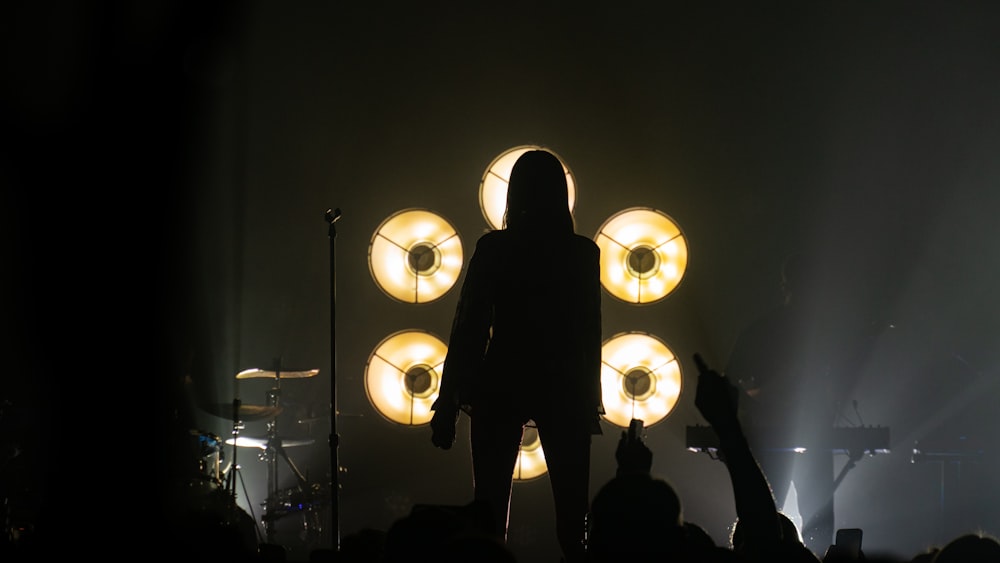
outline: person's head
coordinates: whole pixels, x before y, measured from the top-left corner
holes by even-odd
[[[543,150],[532,150],[521,155],[513,166],[507,189],[507,199],[504,220],[505,228],[514,230],[573,231],[574,225],[568,202],[568,188],[565,171],[561,162],[553,153]]]
[[[932,559],[933,563],[980,563],[1000,561],[1000,542],[994,537],[980,533],[969,533],[954,538],[940,549]]]
[[[386,532],[382,559],[384,563],[417,560],[451,561],[450,557],[472,550],[482,550],[483,554],[491,552],[491,557],[502,555],[502,550],[498,550],[491,544],[490,533],[493,528],[492,513],[485,501],[475,500],[465,505],[415,505],[408,515],[396,520]],[[497,560],[480,558],[484,560]]]
[[[681,502],[675,490],[667,481],[646,474],[630,473],[614,477],[598,491],[591,504],[589,527],[588,549],[597,561],[616,561],[628,556],[638,558],[668,555],[682,549],[686,534],[682,517]]]
[[[704,547],[715,547],[715,542],[704,528],[697,524],[684,520],[683,525],[686,541]]]

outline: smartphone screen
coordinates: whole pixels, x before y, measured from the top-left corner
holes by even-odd
[[[643,420],[637,419],[632,419],[630,423],[629,430],[629,440],[634,441],[640,438],[644,424]]]
[[[849,528],[845,529],[838,529],[836,533],[835,544],[844,550],[853,558],[858,558],[861,552],[862,538],[863,533],[861,529],[855,528]]]

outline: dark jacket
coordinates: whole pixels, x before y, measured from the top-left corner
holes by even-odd
[[[449,347],[442,373],[441,393],[435,408],[443,404],[456,405],[472,410],[483,401],[493,401],[532,413],[544,409],[564,415],[596,419],[603,410],[601,398],[601,313],[600,250],[591,239],[574,233],[540,236],[506,230],[488,232],[479,239],[467,269],[449,340]]]

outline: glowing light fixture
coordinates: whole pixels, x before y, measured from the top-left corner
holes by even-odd
[[[646,427],[650,427],[663,419],[672,412],[680,396],[682,380],[679,363],[671,350],[657,337],[641,332],[630,332],[617,335],[607,340],[602,346],[602,369],[601,378],[606,421],[627,429],[632,418],[643,420]]]
[[[524,428],[520,449],[515,466],[513,481],[521,482],[533,480],[547,473],[547,467],[537,430],[532,422]]]
[[[369,268],[375,282],[390,297],[406,303],[428,303],[441,297],[457,283],[461,271],[463,256],[461,242],[456,230],[447,220],[432,212],[420,209],[408,209],[397,212],[382,222],[372,237],[369,247]]]
[[[503,219],[506,207],[507,187],[512,169],[517,159],[526,152],[533,150],[550,150],[534,145],[525,145],[509,149],[493,160],[482,176],[479,191],[480,206],[483,215],[490,227],[497,229],[503,228]],[[572,174],[560,156],[554,155],[562,162],[565,170],[568,190],[568,205],[571,212],[575,209],[575,182]]]
[[[414,329],[396,332],[382,340],[369,357],[365,372],[365,388],[369,401],[382,416],[395,423],[412,426],[429,424],[433,414],[430,408],[440,391],[440,379],[447,348],[442,340],[426,331]]]
[[[595,237],[595,241],[601,249],[601,283],[611,295],[623,301],[634,304],[649,304],[663,299],[677,287],[684,276],[688,259],[688,249],[685,237],[674,221],[662,212],[649,208],[630,208],[615,214],[604,223]]]

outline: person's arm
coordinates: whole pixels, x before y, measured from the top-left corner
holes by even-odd
[[[770,487],[749,446],[737,416],[737,406],[738,389],[723,376],[708,367],[699,355],[695,353],[694,358],[699,370],[695,402],[697,408],[712,427],[719,438],[721,457],[727,467],[733,488],[737,515],[746,532],[744,537],[753,544],[745,546],[750,550],[769,550],[781,543],[781,531],[777,509]]]
[[[461,291],[449,338],[448,351],[442,368],[441,383],[438,396],[431,408],[434,412],[431,422],[433,445],[447,450],[453,445],[456,435],[456,427],[460,407],[470,394],[475,378],[479,376],[485,351],[489,340],[492,317],[488,286],[490,282],[484,255],[488,253],[484,239],[480,239],[468,267]]]
[[[605,413],[603,404],[601,376],[602,368],[602,288],[600,278],[600,251],[597,245],[588,240],[591,244],[590,249],[591,253],[586,274],[587,291],[585,295],[585,342],[587,373],[590,394],[589,399],[594,406],[594,422],[597,426],[591,433],[600,434],[600,415]]]

